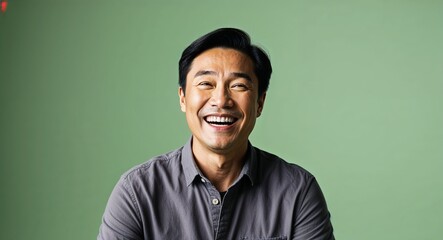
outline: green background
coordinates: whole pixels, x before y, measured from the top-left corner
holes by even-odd
[[[417,240],[442,239],[443,220],[443,1],[417,0],[332,1],[328,0],[268,1],[174,1],[108,0],[104,1],[9,0],[9,9],[0,16],[0,189],[0,239],[70,240],[95,239],[107,199],[119,176],[131,167],[152,157],[181,146],[190,136],[183,113],[179,109],[177,93],[177,63],[182,50],[194,39],[216,28],[228,26],[242,28],[250,34],[254,42],[265,49],[270,54],[274,69],[263,115],[259,119],[251,138],[253,144],[306,168],[316,176],[327,198],[337,239]]]

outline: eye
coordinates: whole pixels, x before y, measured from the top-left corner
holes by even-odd
[[[231,85],[231,88],[238,91],[244,91],[249,90],[249,88],[246,84],[240,83],[235,83]]]
[[[213,87],[211,82],[207,81],[202,81],[198,83],[197,86],[198,88],[203,89],[209,89]]]

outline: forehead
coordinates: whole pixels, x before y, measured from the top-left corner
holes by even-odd
[[[229,71],[240,71],[249,73],[253,74],[254,70],[253,63],[249,56],[237,50],[229,48],[225,48],[217,47],[205,51],[199,55],[193,60],[189,73],[202,70]]]

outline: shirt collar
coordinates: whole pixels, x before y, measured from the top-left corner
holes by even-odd
[[[197,176],[200,176],[198,169],[197,171],[198,168],[195,163],[192,151],[192,136],[184,146],[182,150],[181,161],[181,162],[184,172],[187,186],[189,186],[194,180]]]
[[[244,177],[248,177],[250,181],[250,182],[252,186],[256,182],[257,170],[257,158],[256,149],[254,148],[250,142],[248,142],[248,149],[246,155],[245,163],[240,174],[240,179]]]
[[[182,148],[181,163],[184,171],[187,187],[198,177],[203,178],[203,175],[196,165],[192,151],[192,136]],[[242,169],[238,181],[244,177],[248,177],[252,186],[256,180],[257,172],[257,156],[256,149],[252,146],[250,142],[248,142],[248,148],[246,156],[245,163]]]

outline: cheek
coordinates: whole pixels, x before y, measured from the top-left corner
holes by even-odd
[[[197,112],[203,106],[205,102],[205,96],[202,94],[201,94],[194,92],[189,92],[191,93],[186,96],[187,107],[186,105],[187,110],[194,111],[192,112]]]
[[[245,96],[238,100],[238,103],[244,112],[250,116],[248,117],[253,117],[254,114],[254,118],[257,111],[258,106],[257,99],[253,96],[247,95],[249,96]]]

